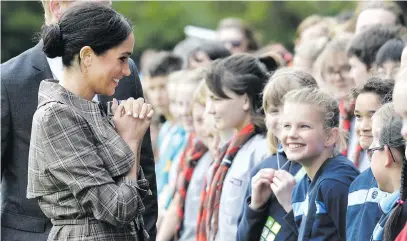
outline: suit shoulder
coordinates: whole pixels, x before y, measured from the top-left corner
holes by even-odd
[[[34,46],[33,48],[27,50],[15,57],[7,61],[0,66],[1,70],[1,80],[6,84],[10,81],[15,79],[16,75],[20,75],[25,73],[24,69],[27,69],[28,65],[31,69],[31,63],[32,54]]]

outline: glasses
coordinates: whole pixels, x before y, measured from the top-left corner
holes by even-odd
[[[384,146],[379,147],[371,148],[367,149],[367,154],[370,161],[372,161],[372,157],[375,151],[382,151],[384,150]],[[390,148],[388,148],[392,157],[394,163],[395,162],[396,162],[392,152]]]
[[[331,68],[328,68],[327,73],[326,71],[327,75],[332,76],[336,76],[338,74],[343,77],[344,76],[348,76],[350,71],[351,67],[350,65],[344,65],[340,67],[339,70],[335,70]]]

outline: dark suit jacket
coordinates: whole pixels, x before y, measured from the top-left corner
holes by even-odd
[[[1,192],[2,209],[1,210],[2,240],[23,240],[35,241],[45,240],[51,227],[50,222],[44,215],[35,199],[28,200],[26,197],[28,158],[33,114],[37,108],[39,84],[43,80],[53,77],[45,55],[42,50],[41,42],[34,47],[1,65],[1,175],[2,179]],[[144,216],[145,226],[150,235],[151,240],[155,240],[156,234],[157,206],[157,196],[154,159],[151,145],[150,132],[148,131],[143,141],[141,152],[141,165],[149,182],[153,195],[145,198],[144,202],[146,209]],[[142,87],[138,76],[137,69],[133,61],[129,61],[131,70],[131,76],[123,78],[116,89],[114,96],[97,96],[100,102],[105,103],[113,99],[126,99],[130,97],[138,98],[143,96]]]

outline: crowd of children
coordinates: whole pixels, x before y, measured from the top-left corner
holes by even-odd
[[[253,31],[236,18],[222,21],[218,29],[219,41],[202,43],[184,56],[164,51],[152,53],[142,68],[145,94],[157,113],[151,130],[156,160],[157,185],[159,202],[158,241],[182,240],[189,241],[327,240],[374,241],[407,240],[407,156],[405,142],[407,138],[407,65],[406,30],[401,12],[393,2],[362,2],[354,17],[344,21],[330,17],[312,16],[304,20],[298,28],[294,56],[281,45],[275,44],[261,48],[255,43]]]

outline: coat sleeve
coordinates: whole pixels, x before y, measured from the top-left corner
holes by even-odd
[[[150,189],[152,194],[145,197],[143,201],[146,210],[143,215],[145,228],[150,236],[150,240],[155,240],[157,231],[156,226],[158,215],[157,187],[156,183],[155,164],[153,151],[151,142],[150,129],[148,129],[143,139],[140,158],[140,164],[144,170],[145,176],[149,183]],[[134,75],[135,86],[132,90],[132,97],[136,99],[144,96],[142,87],[136,66],[133,61],[129,61],[130,66],[131,70]]]
[[[121,178],[120,182],[116,183],[104,167],[104,162],[98,155],[94,141],[93,135],[87,122],[70,108],[60,104],[51,105],[39,118],[40,127],[38,134],[42,140],[42,145],[48,171],[61,183],[63,189],[67,186],[84,209],[92,211],[95,218],[99,220],[103,220],[116,226],[122,226],[134,221],[137,216],[142,214],[144,207],[142,201],[141,193],[146,191],[144,188],[148,186],[148,182],[144,178],[142,169],[139,169],[138,181],[125,177]]]

